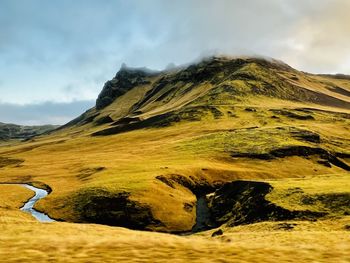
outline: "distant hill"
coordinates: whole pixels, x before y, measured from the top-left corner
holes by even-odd
[[[0,123],[0,140],[19,139],[27,139],[45,133],[54,129],[58,128],[60,126],[54,125],[31,126],[24,126],[13,124]]]

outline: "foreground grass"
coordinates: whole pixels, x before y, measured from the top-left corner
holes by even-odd
[[[19,225],[1,224],[0,228],[2,233],[0,237],[0,262],[7,262],[132,262],[257,262],[348,262],[350,258],[350,240],[349,233],[343,230],[320,231],[316,229],[289,231],[277,230],[259,231],[239,230],[227,233],[219,239],[206,237],[181,237],[165,234],[141,232],[118,228],[113,228],[94,225],[77,225],[65,223],[57,223],[42,225],[35,223],[23,223]]]
[[[346,217],[342,219],[313,222],[290,222],[298,225],[292,230],[283,230],[278,222],[262,223],[232,228],[222,228],[225,234],[215,237],[210,237],[214,230],[191,236],[180,236],[158,233],[135,231],[122,228],[89,224],[55,223],[38,223],[28,215],[18,210],[23,202],[22,198],[27,198],[29,193],[23,188],[19,186],[0,186],[2,191],[0,202],[0,262],[166,262],[299,262],[348,262],[350,258],[350,236],[345,227],[350,225],[350,218]],[[13,193],[18,193],[18,199],[13,198]]]

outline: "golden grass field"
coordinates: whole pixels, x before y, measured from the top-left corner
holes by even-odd
[[[165,127],[148,127],[106,136],[90,136],[95,132],[108,128],[109,124],[95,125],[91,123],[73,126],[24,142],[4,143],[0,148],[0,183],[27,183],[52,189],[50,195],[39,201],[35,207],[56,219],[66,221],[47,224],[36,222],[31,216],[19,211],[19,207],[34,194],[20,186],[0,185],[0,261],[5,262],[249,262],[350,262],[350,212],[348,207],[350,172],[336,165],[322,163],[320,155],[301,156],[295,155],[267,160],[249,157],[248,154],[260,155],[288,146],[320,147],[330,152],[337,152],[345,165],[350,165],[350,118],[350,109],[318,104],[306,101],[294,101],[259,95],[241,97],[233,102],[221,93],[210,104],[222,113],[218,118],[206,112],[201,115],[199,120],[192,121],[184,119]],[[159,176],[169,178],[173,175],[178,175],[211,185],[233,181],[239,179],[269,182],[274,189],[265,197],[271,202],[289,210],[307,210],[317,212],[327,212],[327,216],[315,221],[301,220],[288,220],[287,224],[294,224],[291,230],[283,228],[284,222],[261,222],[233,227],[222,225],[223,235],[211,237],[215,229],[187,236],[143,231],[87,223],[80,213],[80,203],[91,203],[90,197],[102,189],[109,193],[130,193],[130,199],[148,207],[154,217],[163,224],[149,225],[146,229],[165,232],[189,231],[196,222],[196,195],[184,185],[176,182],[173,188],[159,180]],[[196,99],[199,94],[209,92],[213,88],[205,84],[178,99],[175,97],[163,104],[159,101],[143,106],[143,117],[166,112],[171,108],[180,109],[190,101],[195,105],[208,104],[212,95]],[[350,81],[292,72],[299,77],[294,84],[312,90],[317,90],[349,103],[349,97],[326,89],[319,83],[327,81],[350,91]],[[150,87],[142,86],[138,90],[133,89],[99,112],[100,116],[111,113],[114,118],[125,115],[131,105],[143,97]],[[319,135],[320,141],[316,142],[300,138],[300,133]],[[291,73],[279,72],[281,78],[288,78]],[[253,67],[246,70],[266,74]],[[191,205],[191,210],[184,209],[184,205]],[[245,85],[237,81],[231,85]],[[299,115],[312,115],[308,119]],[[233,157],[234,152],[242,157]]]
[[[144,262],[277,262],[350,262],[350,238],[349,231],[344,229],[344,225],[350,226],[350,217],[313,222],[288,222],[297,224],[294,230],[288,231],[278,228],[279,222],[269,222],[231,228],[223,228],[224,235],[217,237],[210,237],[213,230],[190,236],[178,236],[174,235],[130,230],[122,228],[90,224],[56,223],[39,223],[26,214],[17,210],[23,204],[19,199],[25,200],[30,194],[25,188],[18,186],[0,186],[1,190],[0,209],[0,262]],[[17,192],[17,198],[14,198],[13,192]]]

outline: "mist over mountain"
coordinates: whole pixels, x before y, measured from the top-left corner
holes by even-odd
[[[234,57],[221,55],[208,57],[188,64],[161,71],[153,71],[146,68],[134,68],[123,65],[112,80],[106,82],[96,101],[97,105],[63,127],[79,124],[85,125],[91,123],[98,126],[108,123],[114,128],[106,129],[107,134],[127,129],[129,122],[131,127],[147,125],[160,125],[167,120],[182,120],[186,113],[190,111],[191,115],[202,114],[205,107],[212,107],[219,115],[223,113],[219,107],[240,104],[249,104],[249,101],[263,97],[291,101],[308,103],[350,109],[348,83],[343,86],[339,86],[331,80],[347,80],[346,76],[340,75],[315,75],[299,71],[279,60],[263,57]],[[269,107],[268,102],[262,102],[262,106]]]

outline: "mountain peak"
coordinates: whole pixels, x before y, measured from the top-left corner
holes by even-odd
[[[127,66],[127,64],[126,63],[122,63],[120,68],[116,75],[116,77],[121,74],[128,73],[132,74],[149,75],[151,76],[160,73],[160,71],[150,69],[146,67],[133,67]]]
[[[258,57],[217,55],[205,58],[194,63],[176,67],[172,66],[162,71],[156,71],[143,67],[130,67],[123,63],[113,79],[106,82],[96,101],[96,107],[75,120],[69,125],[92,123],[98,125],[106,123],[119,123],[121,119],[123,123],[127,120],[132,122],[153,118],[168,118],[182,121],[189,110],[192,116],[202,116],[209,108],[219,115],[221,111],[219,108],[223,105],[227,107],[263,97],[287,101],[297,101],[303,103],[311,103],[348,109],[350,108],[348,99],[343,96],[348,94],[347,90],[335,84],[324,84],[331,83],[333,78],[326,76],[327,82],[313,75],[296,70],[280,60],[266,57]],[[105,110],[108,105],[112,106]],[[306,84],[312,82],[312,85]]]
[[[198,61],[197,62],[196,64],[219,63],[255,63],[265,67],[268,67],[276,69],[285,70],[294,70],[293,68],[284,62],[270,57],[264,56],[233,56],[222,54],[218,54],[220,55],[215,55],[207,57],[205,57]]]
[[[112,80],[106,82],[103,88],[96,101],[96,108],[100,109],[104,108],[110,104],[118,97],[124,94],[131,89],[139,85],[144,85],[149,83],[148,78],[156,75],[161,72],[152,70],[145,67],[136,68],[130,67],[123,63],[120,69]]]

